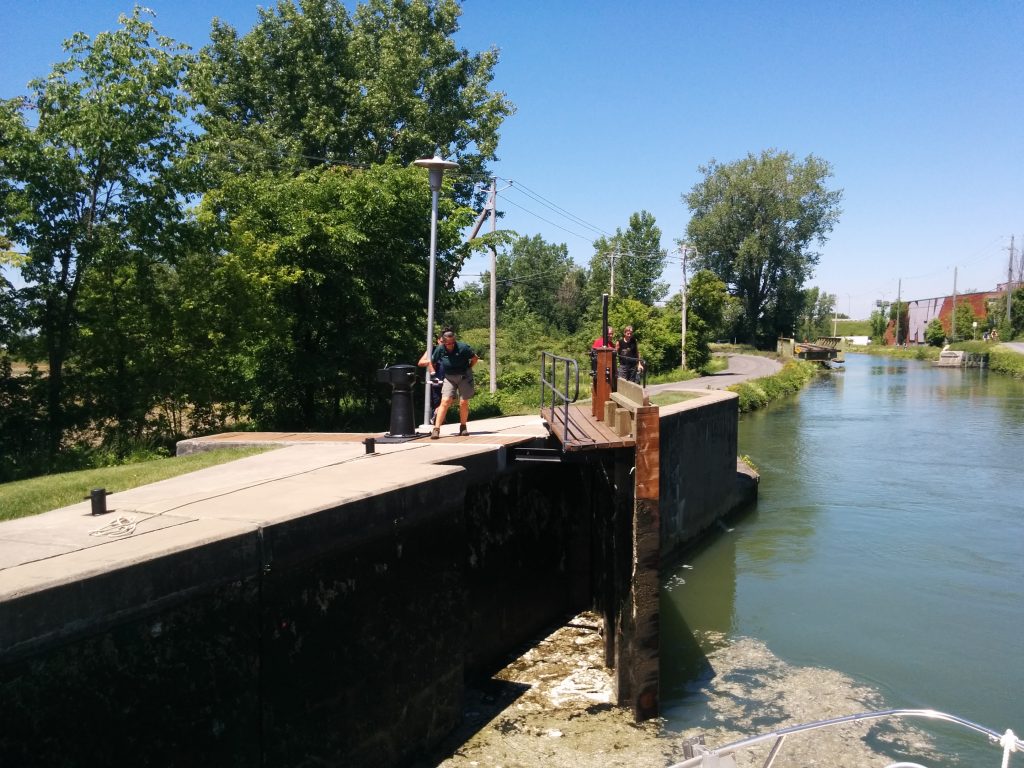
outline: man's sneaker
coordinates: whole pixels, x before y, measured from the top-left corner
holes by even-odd
[[[460,424],[459,436],[468,436],[469,434],[468,428],[466,424]]]
[[[440,430],[436,427],[432,429],[431,433],[431,437],[430,439],[434,440],[439,439],[440,435]]]

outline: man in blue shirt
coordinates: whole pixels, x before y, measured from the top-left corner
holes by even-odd
[[[475,393],[472,367],[478,362],[479,358],[469,345],[456,340],[454,330],[448,326],[442,333],[441,342],[433,351],[428,369],[432,375],[437,367],[443,366],[445,380],[442,389],[441,405],[437,408],[431,439],[438,439],[440,435],[440,427],[444,424],[449,407],[457,392],[460,399],[459,411],[460,421],[459,436],[468,435],[468,427],[469,401]]]

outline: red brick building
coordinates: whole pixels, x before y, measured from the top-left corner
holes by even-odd
[[[907,318],[906,322],[907,338],[899,341],[911,344],[926,344],[925,334],[927,327],[931,321],[937,317],[941,322],[947,338],[952,338],[953,296],[946,296],[905,302],[907,309]],[[987,309],[989,301],[1003,297],[999,291],[990,291],[961,294],[956,295],[956,305],[968,304],[979,323],[979,339],[986,325]],[[895,344],[895,323],[890,320],[884,335],[884,344]]]

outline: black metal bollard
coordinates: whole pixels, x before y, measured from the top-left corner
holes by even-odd
[[[101,487],[97,489],[91,489],[89,498],[91,501],[91,515],[101,515],[107,513],[106,502],[107,491]]]
[[[379,383],[390,384],[392,388],[391,414],[389,434],[394,437],[410,437],[415,436],[415,425],[413,405],[413,386],[417,377],[417,371],[416,366],[405,364],[398,364],[377,371],[377,379]]]

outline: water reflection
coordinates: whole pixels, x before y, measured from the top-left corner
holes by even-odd
[[[1015,698],[1024,685],[1024,673],[1017,661],[1024,656],[1024,517],[1021,513],[1021,458],[1024,454],[1024,383],[981,370],[943,370],[919,361],[892,362],[851,354],[844,371],[817,379],[796,397],[740,420],[739,452],[751,456],[762,475],[757,511],[692,554],[681,569],[671,572],[663,594],[663,683],[668,707],[684,706],[688,684],[709,685],[723,665],[724,645],[752,637],[787,664],[832,670],[873,688],[888,706],[927,706],[950,711],[1000,729],[1024,730],[1024,714]]]

